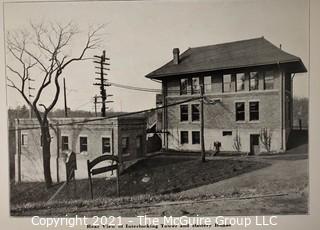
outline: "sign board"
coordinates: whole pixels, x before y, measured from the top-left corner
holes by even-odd
[[[116,182],[117,184],[117,195],[120,196],[119,183],[119,160],[117,156],[111,155],[103,155],[101,156],[100,156],[91,161],[87,160],[88,175],[89,183],[89,187],[91,195],[92,200],[93,198],[92,180],[92,176],[99,174],[104,173],[111,171],[116,170],[117,174]],[[96,165],[105,161],[110,161],[112,162],[111,165],[97,168],[94,168]]]

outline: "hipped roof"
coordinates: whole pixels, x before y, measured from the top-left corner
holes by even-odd
[[[226,43],[206,46],[190,48],[181,54],[179,64],[174,64],[172,60],[166,64],[145,76],[148,78],[155,79],[159,79],[170,76],[203,72],[224,70],[247,67],[261,66],[278,64],[282,65],[292,73],[297,73],[308,72],[300,58],[286,52],[274,45],[263,37],[257,38]]]

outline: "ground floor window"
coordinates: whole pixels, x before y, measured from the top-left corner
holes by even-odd
[[[243,102],[237,102],[236,104],[235,102],[236,116],[236,121],[244,121],[245,119],[245,103]]]
[[[188,144],[189,140],[188,139],[188,131],[181,131],[180,134],[180,143],[183,144]]]
[[[81,136],[80,139],[80,152],[87,152],[88,150],[88,140],[87,140],[88,138],[84,136]]]
[[[62,143],[61,148],[62,146],[62,152],[64,150],[68,150],[69,148],[69,140],[68,136],[61,136],[61,141],[62,139],[61,143],[62,141],[61,145]]]
[[[28,138],[27,134],[21,134],[21,145],[26,146],[28,143]]]
[[[192,144],[200,144],[200,132],[198,131],[192,131]]]
[[[108,137],[102,137],[102,154],[109,153],[111,152],[110,138]]]
[[[259,102],[249,102],[250,114],[250,121],[252,121],[259,120]]]
[[[129,137],[122,137],[121,142],[121,146],[122,152],[123,154],[127,154],[129,151]]]

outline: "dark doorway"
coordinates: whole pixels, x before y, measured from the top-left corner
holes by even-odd
[[[137,156],[140,157],[144,154],[142,154],[143,152],[142,147],[143,149],[142,139],[142,135],[141,137],[140,135],[136,137],[136,146]]]
[[[259,135],[257,134],[251,134],[250,137],[250,154],[253,155],[258,154],[260,152],[259,139]]]

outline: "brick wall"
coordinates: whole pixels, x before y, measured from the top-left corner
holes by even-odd
[[[259,134],[262,128],[270,129],[272,134],[271,149],[278,152],[281,148],[281,84],[280,80],[281,74],[277,69],[273,69],[274,73],[274,88],[269,90],[264,90],[263,83],[263,75],[259,73],[259,85],[258,90],[249,91],[249,74],[245,71],[239,71],[245,73],[244,91],[239,92],[235,92],[236,84],[236,80],[233,72],[231,92],[222,93],[222,73],[210,74],[215,77],[212,80],[212,91],[205,93],[206,99],[221,99],[220,103],[204,105],[204,115],[205,143],[206,149],[213,149],[213,142],[217,140],[222,142],[222,150],[227,151],[234,151],[233,145],[235,134],[238,132],[241,137],[242,147],[242,151],[246,152],[250,152],[250,134]],[[170,133],[168,136],[168,148],[185,150],[197,151],[201,149],[199,144],[191,145],[191,131],[200,131],[200,122],[191,122],[191,104],[199,104],[199,100],[186,103],[189,107],[189,121],[180,122],[180,105],[167,108],[168,118],[168,130]],[[185,100],[191,98],[200,96],[198,95],[179,95],[179,78],[167,78],[168,91],[167,102],[169,104]],[[249,121],[249,101],[259,101],[259,121]],[[245,102],[245,121],[241,121],[237,122],[235,118],[235,102]],[[180,145],[180,131],[189,131],[189,144]],[[232,131],[232,136],[223,136],[222,131]],[[260,146],[261,151],[264,151],[263,146]],[[251,71],[259,71],[259,69],[255,69]],[[201,76],[211,75],[207,73]],[[288,113],[289,107],[286,112],[286,117]],[[261,69],[265,71],[269,69]],[[285,122],[284,127],[287,123],[289,122]]]

